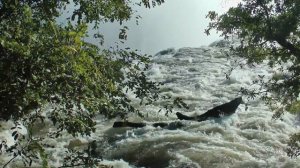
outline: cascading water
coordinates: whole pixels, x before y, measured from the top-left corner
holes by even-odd
[[[168,167],[173,168],[234,168],[247,167],[251,168],[272,167],[283,167],[287,168],[300,167],[300,158],[289,159],[285,151],[290,134],[300,131],[295,115],[285,113],[279,120],[272,120],[272,112],[259,100],[249,100],[247,109],[244,104],[240,105],[235,114],[221,119],[207,120],[202,122],[190,121],[181,121],[185,127],[171,129],[155,128],[151,126],[140,128],[112,128],[113,121],[104,121],[99,117],[96,133],[89,138],[85,137],[70,142],[71,136],[65,136],[58,139],[59,143],[47,138],[44,143],[56,144],[57,148],[50,149],[52,154],[50,159],[58,165],[65,147],[77,146],[91,140],[100,141],[96,153],[103,155],[104,160],[103,164],[111,165],[115,168],[137,167],[158,168]],[[192,48],[182,48],[178,50],[169,50],[154,57],[152,67],[147,73],[152,80],[163,82],[162,92],[167,95],[181,98],[189,105],[190,109],[182,112],[187,115],[198,115],[217,105],[222,104],[236,98],[241,87],[250,87],[252,80],[256,79],[258,75],[270,76],[274,69],[269,69],[262,65],[250,68],[237,68],[231,74],[230,79],[225,79],[225,74],[234,64],[232,58],[228,59],[222,51],[226,49],[216,45],[208,47]],[[163,112],[157,113],[160,107],[153,105],[140,110],[145,114],[152,114],[142,119],[135,116],[129,117],[129,121],[138,122],[145,120],[150,123],[160,121],[169,122],[178,121],[174,112],[166,116]],[[10,132],[2,131],[1,136],[10,136]],[[8,158],[0,159],[3,163]]]
[[[185,126],[175,130],[171,130],[151,127],[151,126],[137,129],[127,128],[112,128],[108,131],[110,137],[119,137],[112,141],[107,154],[106,158],[110,160],[117,159],[121,159],[127,162],[133,167],[149,167],[153,168],[174,167],[186,168],[195,167],[209,168],[244,167],[300,167],[300,158],[296,159],[292,159],[288,157],[285,151],[290,134],[295,133],[299,127],[297,126],[295,116],[287,113],[280,119],[276,120],[272,120],[272,112],[268,109],[264,103],[259,100],[248,100],[247,111],[244,105],[240,105],[235,114],[225,118],[205,121],[201,122],[189,121],[183,121]],[[148,75],[153,79],[164,83],[162,90],[165,94],[181,98],[188,103],[191,108],[184,113],[188,115],[198,115],[213,107],[224,103],[236,98],[241,87],[249,87],[253,80],[257,78],[257,75],[265,75],[267,78],[275,69],[269,69],[263,65],[250,68],[236,68],[231,74],[230,79],[225,79],[225,74],[234,64],[233,59],[228,59],[222,51],[224,48],[214,45],[210,47],[192,48],[183,48],[176,51],[170,50],[164,55],[159,54],[154,57],[153,62],[152,69],[148,71]],[[163,114],[159,114],[145,119],[150,122],[163,121],[177,121],[175,113],[171,113],[168,117]],[[159,108],[154,106],[141,110],[147,113],[155,113]],[[130,121],[135,121],[135,118],[131,118]]]

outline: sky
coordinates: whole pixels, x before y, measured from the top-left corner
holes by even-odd
[[[142,17],[139,21],[139,25],[136,25],[135,19],[124,24],[130,28],[127,34],[127,40],[123,46],[123,47],[127,46],[133,49],[138,49],[141,53],[150,54],[154,54],[164,49],[171,48],[177,49],[183,47],[199,47],[204,45],[208,45],[216,40],[221,39],[218,34],[214,33],[208,36],[203,32],[208,27],[209,20],[205,18],[205,17],[209,11],[213,10],[219,13],[223,13],[233,6],[237,5],[240,0],[166,0],[163,4],[154,8],[149,9],[143,8],[138,8],[138,14]],[[110,23],[102,26],[100,31],[104,34],[105,42],[104,47],[107,48],[112,47],[116,47],[116,42],[118,41],[118,37],[120,26],[118,23]]]

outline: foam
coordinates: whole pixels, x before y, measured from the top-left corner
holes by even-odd
[[[272,112],[259,99],[248,101],[248,111],[245,110],[245,105],[240,105],[235,114],[225,118],[200,122],[188,121],[182,121],[185,126],[176,130],[170,130],[148,126],[136,129],[126,128],[115,129],[111,127],[114,120],[103,120],[99,115],[96,127],[96,133],[89,137],[78,138],[79,143],[86,143],[96,139],[105,152],[103,164],[109,165],[119,168],[136,167],[137,162],[139,167],[153,165],[149,161],[156,162],[173,167],[179,166],[212,168],[219,167],[296,167],[300,164],[300,158],[292,159],[287,156],[285,152],[290,135],[300,130],[294,115],[286,113],[280,120],[272,120]],[[267,68],[262,65],[252,67],[236,68],[232,73],[229,80],[225,78],[225,73],[229,71],[231,66],[236,66],[236,62],[223,55],[219,47],[203,47],[201,48],[182,48],[166,55],[158,55],[152,59],[153,64],[147,73],[151,79],[165,83],[162,88],[163,93],[184,99],[192,108],[182,112],[188,115],[198,115],[215,106],[229,101],[238,96],[238,92],[241,87],[250,87],[253,79],[257,79],[257,75],[264,75],[268,78],[271,77],[270,72],[276,72],[276,68]],[[140,108],[147,118],[141,119],[135,116],[129,116],[129,121],[137,122],[144,121],[150,123],[160,121],[168,122],[177,121],[175,114],[173,113],[166,116],[162,113],[156,113],[159,109],[158,104],[162,105],[166,102],[160,102],[153,105]],[[46,140],[46,142],[59,144],[54,150],[52,162],[56,165],[60,164],[60,158],[73,137],[65,135],[55,141]],[[11,137],[10,127],[13,123],[2,123],[0,137]],[[128,96],[135,98],[129,91]],[[10,138],[7,143],[14,143]],[[232,58],[242,62],[238,58]],[[251,85],[254,88],[259,86]]]

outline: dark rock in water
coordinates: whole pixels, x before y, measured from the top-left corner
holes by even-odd
[[[155,123],[152,124],[153,127],[159,127],[167,129],[174,130],[178,128],[180,128],[184,126],[181,122],[175,121],[177,122],[165,123],[161,122]],[[113,128],[128,127],[138,128],[146,126],[146,123],[137,123],[125,121],[125,122],[120,121],[113,123]]]
[[[186,126],[181,122],[171,122],[167,127],[167,129],[171,130],[175,130],[184,126]]]
[[[232,114],[235,113],[235,112],[238,107],[243,101],[242,102],[242,97],[239,97],[227,103],[217,106],[212,109],[209,110],[205,113],[201,115],[197,116],[187,116],[181,113],[177,112],[176,114],[178,119],[183,120],[190,120],[203,121],[208,119],[209,118],[218,118],[223,116],[227,116]]]
[[[196,117],[193,117],[187,116],[179,112],[176,113],[178,119],[183,120],[196,120]]]
[[[168,123],[155,123],[151,126],[157,127],[161,127],[162,128],[168,126]]]
[[[176,52],[174,48],[170,48],[163,50],[159,52],[156,54],[155,55],[155,56],[162,55],[168,55],[175,54],[175,52]]]
[[[177,122],[165,123],[154,123],[153,125],[154,127],[158,127],[159,125],[159,127],[171,130],[175,130],[184,126],[184,124],[180,122],[179,122],[175,121]]]
[[[177,112],[176,114],[178,119],[183,120],[188,120],[203,121],[208,119],[209,118],[218,118],[223,116],[227,116],[233,114],[241,103],[242,103],[242,97],[239,97],[227,103],[214,107],[215,108],[209,110],[205,113],[201,115],[197,116],[187,116],[181,113]],[[137,123],[125,121],[124,122],[120,121],[114,122],[113,127],[113,128],[128,127],[138,128],[145,127],[147,123]],[[153,123],[152,126],[155,127],[159,127],[168,129],[172,130],[183,127],[184,125],[180,122],[173,122],[169,123],[160,122],[156,123]]]
[[[146,124],[144,123],[136,123],[125,121],[126,122],[122,122],[118,121],[120,122],[114,122],[113,126],[114,128],[123,127],[131,127],[138,128],[146,126]]]

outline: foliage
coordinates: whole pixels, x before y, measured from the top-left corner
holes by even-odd
[[[298,100],[296,101],[292,104],[289,106],[288,107],[288,111],[292,113],[298,113],[300,110],[300,101]]]
[[[290,140],[288,144],[289,148],[288,147],[287,152],[288,156],[292,157],[296,157],[300,155],[300,133],[299,133],[292,135],[290,138]]]
[[[241,43],[238,47],[232,48],[232,51],[248,60],[248,64],[257,63],[261,63],[267,59],[269,67],[281,66],[279,67],[280,74],[274,74],[273,78],[269,80],[261,80],[260,84],[263,85],[265,90],[252,90],[244,93],[258,95],[262,95],[265,100],[279,102],[283,104],[290,104],[296,101],[299,96],[300,87],[299,83],[300,79],[299,77],[300,71],[299,63],[300,59],[300,46],[299,39],[300,31],[299,27],[300,17],[300,2],[296,0],[252,0],[248,1],[244,1],[234,8],[230,8],[228,12],[219,16],[215,12],[211,12],[206,16],[212,20],[206,32],[208,35],[211,29],[215,29],[222,32],[223,37],[228,38],[232,35],[237,36]]]
[[[269,80],[264,76],[259,76],[255,83],[262,86],[258,89],[241,88],[241,92],[253,98],[259,96],[269,104],[276,112],[273,117],[278,119],[285,110],[297,110],[300,88],[300,29],[300,0],[244,0],[236,7],[232,7],[225,14],[219,15],[216,12],[210,11],[207,16],[211,21],[208,27],[205,31],[208,35],[213,28],[221,32],[221,35],[227,39],[231,36],[237,37],[240,41],[240,45],[231,48],[232,52],[244,58],[248,61],[248,65],[253,65],[267,61],[269,66],[277,70]],[[281,106],[275,106],[279,104]]]
[[[18,157],[22,158],[26,166],[30,166],[34,161],[44,167],[51,166],[47,161],[47,154],[44,148],[48,145],[41,143],[45,135],[36,135],[33,128],[38,123],[50,119],[56,130],[47,135],[51,138],[57,138],[65,131],[74,136],[83,135],[89,135],[95,131],[95,116],[101,114],[109,118],[118,116],[125,118],[128,113],[136,113],[141,115],[138,109],[132,104],[132,100],[128,97],[127,92],[132,92],[140,101],[140,105],[148,105],[159,99],[159,84],[148,80],[143,71],[148,70],[150,61],[148,55],[141,55],[128,49],[113,51],[100,49],[99,47],[89,43],[84,40],[87,36],[88,24],[92,24],[94,28],[99,28],[102,23],[118,21],[120,24],[134,17],[133,5],[143,6],[149,8],[161,4],[165,0],[142,0],[138,3],[134,3],[128,0],[116,0],[112,1],[100,0],[63,0],[59,1],[51,0],[46,1],[40,0],[23,0],[19,1],[11,0],[2,0],[0,6],[0,120],[7,120],[20,121],[29,130],[26,138],[14,130],[12,135],[17,144],[9,147],[4,141],[0,146],[0,150],[13,154],[12,160]],[[62,26],[56,22],[57,18],[69,10],[70,15]],[[128,28],[124,26],[119,35],[120,39],[126,39],[126,32]],[[79,152],[72,152],[78,158],[85,159],[85,155]],[[74,10],[69,9],[68,5],[75,5]],[[51,107],[45,115],[44,111],[47,107]],[[77,160],[66,159],[74,164]],[[89,165],[95,161],[85,161]],[[181,100],[174,102],[183,105]],[[19,128],[17,123],[13,130]],[[103,36],[95,34],[95,38]]]

